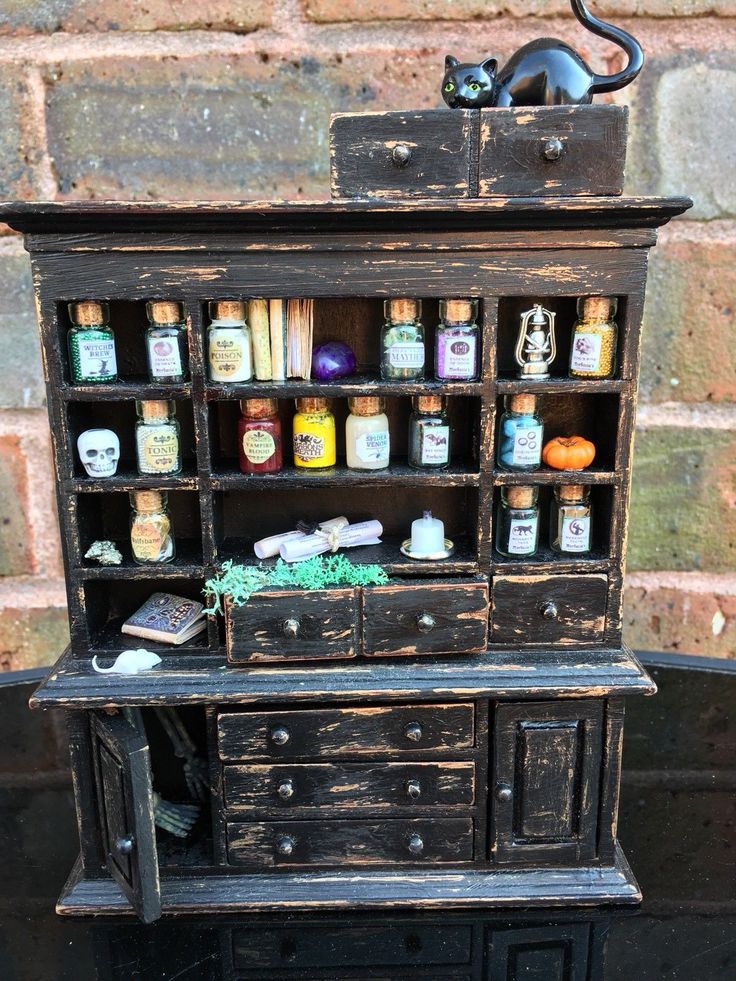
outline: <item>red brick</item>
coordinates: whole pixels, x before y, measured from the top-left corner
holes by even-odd
[[[627,586],[625,593],[624,618],[624,642],[637,649],[697,654],[713,657],[736,658],[736,595],[734,591],[724,594],[688,590],[686,585],[678,584],[670,586],[656,584],[650,589],[637,583],[645,577],[640,576],[636,578],[637,585]]]
[[[19,670],[52,664],[62,652],[69,641],[68,619],[65,608],[39,608],[5,608],[0,611],[0,671]]]
[[[726,223],[721,234],[689,224],[682,228],[672,227],[672,235],[666,233],[651,257],[642,348],[641,375],[641,394],[644,401],[716,402],[736,400],[736,224]]]
[[[0,576],[14,576],[23,575],[34,571],[31,550],[31,533],[26,519],[28,488],[26,465],[20,439],[12,436],[2,436],[0,440]]]
[[[29,0],[20,3],[16,0],[0,0],[0,33],[12,34],[70,32],[137,31],[208,29],[246,32],[271,24],[273,0],[210,0],[206,3],[196,0],[108,0],[102,3],[97,0]]]
[[[501,17],[526,18],[548,18],[558,16],[571,16],[569,3],[564,0],[469,0],[456,0],[451,4],[444,0],[331,0],[306,0],[307,15],[314,21],[323,22],[413,20],[459,20],[492,19]],[[638,16],[657,17],[678,17],[711,15],[734,16],[733,0],[600,0],[592,5],[597,15],[606,17],[616,23],[624,17]]]

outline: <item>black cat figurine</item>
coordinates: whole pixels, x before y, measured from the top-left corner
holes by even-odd
[[[445,102],[452,108],[467,108],[568,105],[589,104],[594,94],[614,91],[623,88],[635,79],[643,66],[644,57],[642,48],[633,36],[621,29],[602,21],[590,14],[583,0],[571,0],[572,10],[579,21],[591,32],[621,46],[629,59],[625,69],[611,75],[598,75],[591,70],[580,55],[566,43],[552,38],[540,38],[521,47],[498,73],[496,58],[489,58],[478,64],[461,64],[452,56],[446,56],[442,93]]]

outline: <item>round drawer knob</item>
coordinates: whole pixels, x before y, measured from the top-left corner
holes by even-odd
[[[424,843],[421,835],[415,833],[410,836],[408,846],[410,852],[414,855],[421,855],[424,850]]]
[[[551,138],[544,141],[542,149],[542,154],[545,159],[549,161],[557,161],[562,157],[565,147],[561,140],[557,138]]]
[[[419,724],[414,722],[407,725],[405,728],[404,732],[407,739],[412,742],[417,743],[421,740],[423,733],[422,728]]]
[[[547,601],[540,608],[540,612],[543,618],[547,620],[555,620],[558,616],[558,606],[552,601]]]
[[[118,854],[124,856],[130,855],[134,851],[135,842],[133,836],[132,836],[118,838],[115,842],[115,848]]]
[[[398,144],[393,149],[391,155],[392,162],[396,167],[401,168],[405,167],[410,161],[412,156],[412,152],[411,148],[403,144]]]
[[[421,795],[421,785],[419,780],[408,780],[406,786],[406,792],[408,797],[413,800],[419,799]]]
[[[513,795],[511,787],[505,784],[498,784],[496,791],[496,796],[498,801],[502,803],[507,803],[511,802]]]
[[[288,743],[290,739],[290,732],[285,726],[276,726],[270,732],[270,736],[271,742],[278,746],[282,746]]]
[[[285,620],[282,626],[282,632],[284,637],[291,639],[295,639],[299,636],[300,628],[300,621],[295,618],[290,618]]]
[[[283,800],[288,800],[293,797],[295,790],[293,782],[291,779],[286,779],[281,781],[277,789],[278,796]]]
[[[418,616],[416,620],[416,625],[419,632],[423,634],[431,632],[436,625],[436,620],[432,615],[426,612],[424,612]]]
[[[279,839],[277,845],[277,850],[280,855],[285,856],[289,856],[293,853],[295,845],[295,840],[290,836],[286,835]]]

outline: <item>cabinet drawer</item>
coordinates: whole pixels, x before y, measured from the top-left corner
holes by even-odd
[[[401,198],[411,196],[426,198],[467,197],[469,193],[470,130],[472,114],[468,111],[446,112],[333,114],[330,127],[332,186],[333,197],[362,197]]]
[[[327,866],[349,864],[361,865],[471,862],[473,857],[473,821],[469,818],[424,819],[369,821],[286,821],[254,823],[231,823],[227,825],[228,857],[231,864],[256,867]]]
[[[225,804],[228,811],[246,812],[250,811],[310,807],[338,809],[370,809],[462,805],[470,805],[474,802],[475,767],[472,762],[448,762],[441,763],[345,763],[254,765],[228,765],[224,767],[224,784]]]
[[[486,649],[488,637],[488,584],[483,579],[468,579],[444,583],[401,584],[365,588],[363,592],[363,648],[365,654],[375,656],[480,652]]]
[[[226,642],[228,659],[232,664],[253,661],[288,661],[336,657],[345,658],[353,657],[357,654],[356,635],[359,606],[356,589],[350,588],[310,591],[287,590],[255,593],[243,606],[226,605]]]
[[[320,968],[331,973],[323,975],[335,981],[338,968],[355,968],[365,972],[366,966],[385,967],[462,965],[470,962],[472,948],[472,927],[468,924],[450,925],[434,922],[430,924],[392,922],[387,926],[374,920],[369,925],[335,924],[287,925],[280,927],[269,924],[251,927],[237,927],[232,932],[233,965],[238,969],[247,971],[287,969],[291,971]],[[258,981],[265,981],[262,972]]]
[[[339,709],[315,709],[238,713],[223,712],[218,717],[218,745],[222,760],[282,759],[341,755],[424,752],[428,750],[462,750],[472,748],[474,743],[474,704],[461,703],[448,705],[391,706]]]
[[[491,606],[491,642],[498,644],[551,644],[597,643],[602,640],[605,626],[608,590],[608,578],[604,575],[547,576],[498,576],[493,579]]]
[[[528,108],[497,108],[480,111],[479,196],[499,194],[514,196],[563,194],[568,195],[619,195],[623,190],[627,132],[627,110],[624,106],[563,106]]]

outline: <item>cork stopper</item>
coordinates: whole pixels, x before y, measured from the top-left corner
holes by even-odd
[[[525,393],[510,396],[508,403],[508,408],[513,412],[524,414],[533,414],[536,408],[537,396]]]
[[[180,303],[172,301],[150,301],[147,305],[147,311],[150,322],[157,324],[170,324],[181,323],[182,319],[182,307]]]
[[[90,326],[99,325],[105,323],[107,319],[101,302],[97,301],[81,301],[69,304],[69,313],[73,322],[82,326]]]
[[[611,298],[605,297],[585,297],[583,304],[583,317],[585,320],[600,321],[607,321],[611,318],[613,310],[613,304]]]
[[[389,315],[392,322],[399,323],[410,323],[415,321],[419,314],[419,305],[418,300],[402,298],[400,299],[391,299],[388,304],[389,308]]]
[[[509,486],[506,490],[506,500],[509,506],[516,508],[530,508],[534,503],[536,488],[529,486]]]
[[[441,412],[443,408],[443,398],[441,395],[433,394],[431,395],[420,395],[415,397],[414,402],[414,406],[418,411],[425,412]]]
[[[349,398],[349,406],[352,414],[358,416],[372,416],[381,413],[383,409],[383,403],[381,398],[374,396],[358,396]]]
[[[474,305],[472,300],[462,299],[446,299],[443,304],[444,310],[444,318],[448,321],[455,323],[466,323],[472,321],[474,316]]]
[[[149,513],[155,513],[161,511],[164,506],[164,494],[156,490],[142,490],[132,492],[131,496],[133,505],[138,512]]]
[[[276,399],[272,398],[253,398],[240,400],[240,407],[243,415],[249,418],[260,419],[267,418],[276,415],[278,410],[278,404]]]
[[[225,321],[245,321],[246,317],[246,307],[244,301],[230,300],[224,300],[222,301],[212,301],[209,306],[210,316],[212,320]]]
[[[296,405],[297,411],[302,413],[319,412],[327,411],[329,407],[329,402],[327,398],[317,397],[304,397],[296,400]]]
[[[559,497],[565,501],[576,502],[584,500],[586,491],[585,485],[560,485],[559,490]]]
[[[146,400],[140,402],[140,413],[143,419],[147,421],[160,420],[167,420],[170,413],[169,402],[165,400]]]

